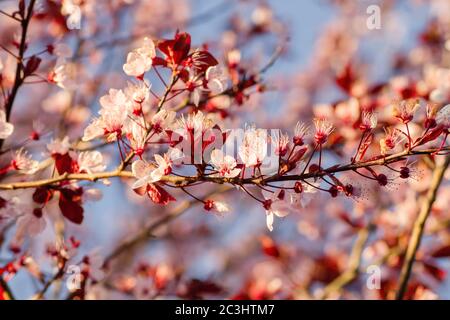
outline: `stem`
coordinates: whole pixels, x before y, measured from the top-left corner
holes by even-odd
[[[450,162],[450,157],[447,156],[444,163],[436,167],[433,173],[431,184],[414,224],[411,236],[408,245],[399,280],[398,290],[396,294],[396,300],[402,300],[406,291],[417,251],[420,246],[421,241],[427,219],[430,213],[445,172]]]
[[[353,159],[352,158],[352,163],[356,162],[357,156],[358,158],[359,151],[361,147],[362,143],[366,133],[366,131],[363,131],[362,135],[357,148],[356,151],[356,152]]]
[[[24,79],[22,76],[23,68],[24,70],[23,60],[25,52],[27,47],[26,42],[28,27],[32,16],[33,10],[34,5],[36,0],[30,0],[26,17],[21,21],[22,30],[20,43],[19,48],[18,62],[17,62],[15,78],[12,90],[5,105],[6,121],[9,122],[10,117],[15,98],[20,87],[23,83]],[[4,140],[0,140],[0,151],[3,144]]]
[[[1,277],[0,278],[0,285],[7,294],[11,300],[15,300],[15,297],[6,281]]]

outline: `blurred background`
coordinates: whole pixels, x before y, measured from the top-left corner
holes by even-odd
[[[314,115],[327,114],[329,106],[348,97],[334,82],[335,75],[351,62],[368,84],[388,82],[395,88],[423,78],[427,61],[433,61],[436,50],[450,50],[449,39],[436,49],[424,40],[427,31],[435,25],[450,25],[450,2],[446,0],[375,1],[315,0],[296,1],[282,0],[261,1],[215,0],[87,0],[81,1],[82,17],[80,30],[67,30],[52,10],[58,10],[60,2],[39,1],[40,15],[33,20],[30,29],[30,51],[37,52],[47,45],[63,43],[69,46],[73,54],[68,59],[75,75],[64,89],[44,83],[23,87],[11,120],[18,125],[10,144],[17,144],[32,131],[31,117],[45,124],[43,140],[26,146],[37,159],[43,159],[42,146],[51,139],[68,135],[73,141],[81,136],[88,120],[99,108],[98,99],[111,88],[125,88],[128,79],[122,69],[128,52],[139,45],[145,36],[155,39],[172,37],[177,29],[192,34],[193,47],[206,46],[223,64],[232,48],[238,50],[244,67],[253,70],[263,67],[278,48],[282,48],[282,54],[263,76],[265,91],[253,94],[242,106],[230,105],[232,119],[224,120],[227,127],[240,127],[247,122],[265,128],[283,128],[291,133],[297,121],[309,121]],[[417,208],[416,197],[426,188],[416,180],[395,187],[395,192],[368,185],[365,199],[333,199],[327,194],[317,193],[305,208],[275,221],[275,230],[271,233],[266,229],[264,209],[244,193],[233,189],[214,196],[229,203],[232,211],[221,216],[204,211],[202,205],[192,202],[184,212],[125,249],[111,263],[114,267],[105,276],[108,280],[100,285],[93,285],[89,293],[90,298],[164,298],[168,297],[273,298],[315,299],[320,297],[323,288],[345,269],[358,229],[350,226],[345,220],[367,222],[368,217],[377,212],[382,229],[373,232],[362,254],[362,270],[380,260],[390,248],[389,241],[402,235],[406,237]],[[147,198],[135,195],[130,187],[131,181],[112,179],[109,184],[96,183],[103,195],[102,200],[85,203],[85,219],[82,225],[49,223],[44,233],[33,240],[25,240],[23,245],[48,276],[55,270],[45,250],[62,232],[66,240],[72,236],[81,241],[75,264],[87,253],[105,258],[119,246],[159,219],[177,211],[186,196],[178,192],[172,193],[179,201],[168,206],[153,205]],[[332,298],[385,298],[382,293],[365,288],[367,274],[363,272]],[[429,275],[424,271],[422,293],[450,299],[449,280]],[[10,282],[18,298],[29,298],[39,285],[37,280],[30,281],[30,273],[19,272]],[[13,20],[0,16],[0,43],[7,43],[17,30]],[[374,4],[381,9],[381,29],[367,29],[367,7]],[[8,248],[8,241],[14,237],[14,228],[9,228],[0,250],[0,261],[9,261],[14,255]],[[380,264],[383,280],[396,279],[396,261],[386,260]],[[440,218],[448,217],[448,184],[436,205]],[[103,148],[108,158],[108,168],[113,168],[120,160],[114,145]],[[201,185],[192,191],[200,197],[216,186]],[[60,289],[52,288],[48,297],[63,295],[67,290],[61,282]],[[16,1],[0,1],[0,8],[7,11],[17,5]],[[339,162],[342,156],[330,150],[329,164]],[[53,66],[55,57],[47,56],[41,67]],[[449,264],[440,260],[435,267],[444,273]],[[8,69],[7,54],[1,51],[0,58]],[[340,112],[344,118],[351,108],[345,105]],[[150,79],[156,91],[161,88],[155,79]],[[423,182],[430,177],[424,172]],[[437,235],[446,241],[449,236]]]

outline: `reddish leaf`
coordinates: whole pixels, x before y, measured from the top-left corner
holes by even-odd
[[[190,76],[189,71],[188,69],[183,69],[179,72],[179,76],[181,80],[185,83],[186,83],[190,80]]]
[[[59,174],[70,173],[76,172],[75,168],[76,164],[73,160],[68,153],[64,154],[64,155],[57,153],[52,155],[55,161],[55,165],[57,170]]]
[[[160,57],[154,57],[152,63],[155,66],[161,66],[166,67],[167,65],[167,61]]]
[[[158,204],[165,205],[169,203],[171,201],[175,201],[176,199],[160,186],[153,184],[149,184],[147,188],[147,192],[150,199],[154,202]]]
[[[134,192],[141,196],[143,196],[147,191],[147,186],[144,185],[144,186],[137,188],[133,189]]]
[[[157,46],[159,50],[160,50],[166,55],[167,59],[173,66],[178,65],[188,56],[190,50],[191,42],[191,36],[187,33],[176,33],[174,40],[163,40],[159,42]]]
[[[423,265],[427,273],[433,277],[438,281],[441,282],[444,280],[445,280],[446,274],[446,272],[442,269],[430,263],[426,262],[424,262]]]
[[[34,73],[38,68],[42,60],[38,57],[37,56],[33,56],[29,58],[26,64],[24,69],[24,73],[25,77],[30,75]]]
[[[335,81],[338,86],[346,93],[350,93],[352,87],[356,79],[353,69],[350,63],[348,63],[340,73],[336,76]]]
[[[218,294],[224,291],[223,290],[222,287],[215,283],[211,281],[205,280],[191,279],[186,285],[186,289],[178,293],[179,296],[190,299],[200,299],[203,295],[208,294]]]
[[[41,204],[45,204],[49,201],[50,201],[53,195],[53,192],[47,188],[44,187],[40,187],[36,189],[32,197],[34,202]]]
[[[192,58],[194,65],[194,69],[195,69],[197,73],[201,73],[206,72],[206,71],[209,67],[218,65],[218,61],[207,51],[203,50],[198,50],[200,51],[196,51],[192,54]]]
[[[371,94],[377,94],[381,92],[386,85],[386,83],[379,83],[374,85],[373,85],[368,89],[368,93]]]
[[[346,212],[342,212],[338,214],[338,216],[340,219],[342,221],[347,224],[351,227],[357,229],[359,229],[363,227],[363,225],[361,222],[357,221],[353,221]]]
[[[290,161],[292,163],[296,163],[302,159],[307,150],[307,147],[305,147],[298,150],[291,156]]]
[[[427,133],[424,137],[421,142],[421,144],[424,144],[430,141],[432,141],[436,139],[442,134],[443,130],[443,128],[439,126],[439,127],[436,128]]]
[[[76,224],[81,224],[83,220],[84,216],[83,217],[84,210],[81,205],[81,195],[80,191],[76,190],[66,189],[60,189],[59,206],[64,217],[70,221]]]
[[[265,254],[271,257],[278,258],[280,257],[280,252],[277,245],[275,243],[272,238],[271,238],[267,236],[263,236],[260,240],[263,251]]]
[[[444,246],[439,248],[432,253],[431,256],[435,258],[439,258],[450,257],[450,245],[446,245]]]
[[[324,256],[316,259],[316,263],[314,271],[312,277],[313,280],[318,281],[324,283],[329,283],[339,276],[341,273],[338,262],[336,258],[331,256]]]

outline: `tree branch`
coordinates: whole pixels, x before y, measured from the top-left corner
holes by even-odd
[[[333,166],[316,173],[306,173],[299,175],[280,175],[276,174],[268,177],[244,178],[239,177],[233,178],[228,178],[205,176],[163,176],[160,181],[165,182],[172,183],[178,186],[187,186],[192,183],[197,182],[211,182],[220,184],[227,183],[235,185],[251,184],[258,185],[263,185],[270,182],[291,181],[296,181],[321,177],[326,175],[340,172],[351,171],[362,168],[377,166],[381,166],[403,160],[407,157],[416,155],[427,154],[433,154],[439,149],[427,149],[419,151],[408,150],[379,159],[340,166]],[[129,178],[133,177],[132,172],[123,170],[124,167],[122,163],[116,170],[94,174],[82,173],[65,174],[52,178],[32,181],[4,183],[0,185],[0,190],[9,190],[29,188],[35,188],[43,186],[50,186],[65,181],[94,181],[115,177],[124,177]],[[450,150],[449,146],[439,150]],[[130,159],[126,158],[125,162]]]
[[[5,280],[0,276],[0,288],[1,286],[11,300],[15,300],[15,297],[12,292],[9,286]]]
[[[8,97],[5,107],[6,121],[9,121],[11,114],[15,98],[20,87],[23,84],[24,78],[22,75],[24,67],[23,62],[24,57],[27,46],[26,40],[29,23],[30,23],[35,3],[36,0],[30,0],[28,7],[26,16],[21,20],[21,24],[22,30],[19,48],[18,60],[17,63],[14,83],[11,92]],[[0,140],[0,151],[3,144],[4,140]]]
[[[415,221],[407,249],[399,280],[398,290],[396,294],[396,300],[402,300],[406,291],[411,272],[415,259],[416,253],[420,245],[425,226],[426,221],[430,213],[445,172],[450,162],[450,156],[447,156],[443,164],[436,167],[433,173],[432,181],[427,193],[426,197],[423,202],[419,213]]]
[[[361,264],[362,253],[365,247],[370,234],[370,232],[373,226],[371,222],[369,225],[359,231],[351,252],[348,264],[348,268],[340,275],[325,287],[321,299],[327,299],[332,293],[340,290],[356,278],[359,273],[359,269]]]

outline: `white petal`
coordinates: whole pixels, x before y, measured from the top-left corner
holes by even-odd
[[[161,155],[157,154],[154,155],[155,160],[159,167],[160,166],[164,166],[166,165],[166,161],[165,160]]]
[[[223,152],[219,149],[214,149],[211,153],[211,164],[215,167],[217,168],[220,167],[223,161],[223,156],[224,158]]]
[[[198,106],[200,101],[200,90],[196,89],[195,89],[192,94],[193,98],[193,102],[195,106]]]
[[[85,128],[83,137],[82,138],[83,141],[89,141],[101,136],[104,134],[104,130],[99,126],[100,122],[98,120],[94,120],[89,126]]]
[[[233,178],[239,175],[241,171],[241,169],[236,169],[238,168],[231,170],[229,174],[228,173],[227,177],[232,178]]]
[[[137,180],[132,186],[132,189],[137,189],[146,185],[150,183],[151,178],[150,176],[146,176],[142,178]]]
[[[273,231],[273,227],[274,217],[271,211],[266,211],[266,223],[267,227],[271,232]]]
[[[228,155],[224,157],[223,161],[227,167],[231,169],[236,167],[236,161],[234,157]]]
[[[12,124],[5,122],[4,123],[0,123],[0,139],[5,139],[11,135],[14,129],[14,127]]]
[[[144,176],[148,175],[149,171],[149,167],[147,163],[145,161],[141,160],[136,160],[138,161],[133,162],[132,167],[132,172],[135,177],[140,178],[144,177]]]
[[[151,176],[150,183],[153,183],[159,181],[164,175],[164,173],[162,169],[158,168],[158,169],[153,170],[150,176]]]

